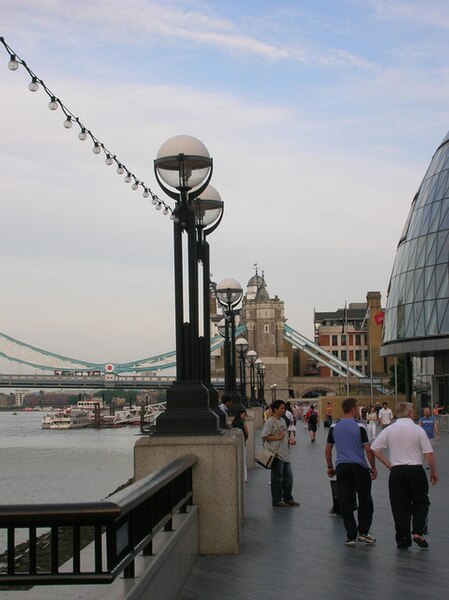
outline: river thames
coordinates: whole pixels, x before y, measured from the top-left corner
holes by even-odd
[[[42,412],[0,412],[0,471],[2,482],[0,489],[0,504],[23,503],[48,503],[74,501],[96,501],[104,498],[133,476],[133,446],[139,437],[140,431],[139,427],[126,427],[118,429],[83,429],[62,431],[41,429]]]

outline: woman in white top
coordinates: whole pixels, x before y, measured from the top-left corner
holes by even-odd
[[[376,438],[377,432],[377,422],[378,418],[376,410],[374,405],[371,405],[368,412],[367,417],[367,422],[368,436],[370,443]]]

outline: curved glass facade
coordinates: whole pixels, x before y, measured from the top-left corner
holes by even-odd
[[[439,337],[449,337],[449,276],[448,272],[449,254],[449,133],[435,153],[417,194],[413,200],[410,211],[399,242],[390,282],[384,322],[383,343],[388,349],[388,344],[404,343],[408,341]]]

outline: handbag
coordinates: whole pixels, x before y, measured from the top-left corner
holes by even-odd
[[[272,464],[277,453],[263,446],[258,450],[256,451],[255,455],[255,459],[257,463],[266,469],[272,469]]]

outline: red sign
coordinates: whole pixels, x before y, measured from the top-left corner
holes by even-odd
[[[380,312],[374,316],[374,319],[377,325],[381,325],[383,323],[385,314],[384,311],[382,311]]]

